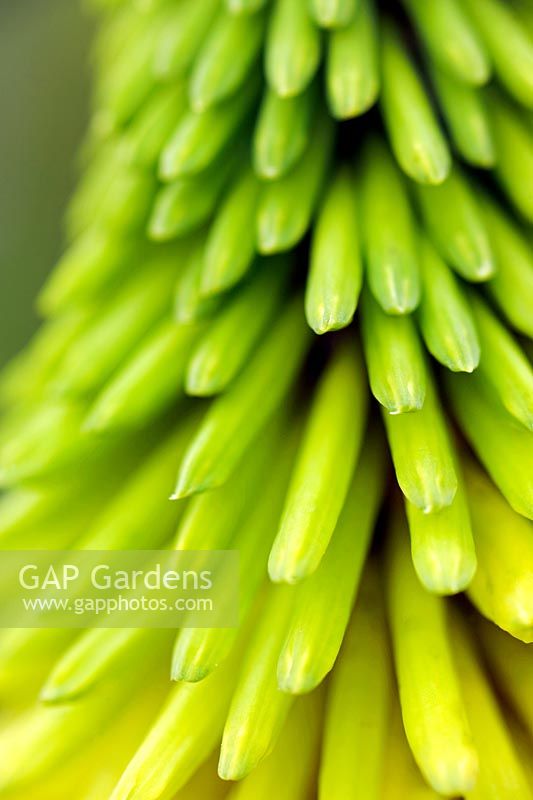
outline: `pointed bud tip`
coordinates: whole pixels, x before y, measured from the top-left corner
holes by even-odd
[[[305,87],[301,86],[299,81],[289,74],[283,72],[278,69],[276,73],[272,78],[271,87],[276,94],[283,99],[286,99],[294,97],[301,93]]]
[[[475,157],[471,156],[471,162],[473,166],[482,169],[494,169],[496,165],[497,161],[496,155],[494,151],[491,147],[487,147],[485,151],[477,153]]]
[[[474,267],[475,277],[472,279],[481,282],[483,282],[493,278],[496,273],[496,266],[492,260],[485,260]]]
[[[448,369],[454,373],[473,373],[479,365],[480,359],[480,348],[476,334],[468,331],[457,331],[457,334],[452,341],[447,343],[447,348],[444,352],[434,353],[435,357]]]
[[[222,744],[218,766],[218,775],[221,780],[228,781],[239,781],[245,778],[252,770],[255,765],[248,763],[248,758],[245,754],[239,755],[236,751],[236,745],[233,748],[227,747],[223,740]]]
[[[232,288],[232,282],[228,283],[216,276],[206,275],[202,275],[202,281],[200,287],[200,296],[204,299],[209,299],[225,292]],[[221,270],[217,269],[218,273]]]
[[[451,361],[449,365],[447,365],[450,371],[471,374],[476,370],[479,364],[479,355],[464,353]]]
[[[383,290],[379,292],[372,292],[373,296],[386,314],[393,316],[401,316],[410,314],[415,311],[419,304],[420,300],[420,291],[419,286],[404,281],[398,282],[394,281],[390,281],[388,286]]]
[[[198,665],[177,661],[172,664],[170,675],[171,681],[179,683],[197,683],[205,679],[210,673],[210,671]]]
[[[223,387],[219,387],[217,383],[217,371],[218,363],[213,367],[211,364],[203,362],[196,362],[193,360],[189,365],[188,371],[185,378],[184,391],[188,396],[197,397],[209,397],[221,392]]]
[[[270,162],[264,158],[259,158],[254,165],[254,170],[256,174],[260,179],[268,181],[274,181],[281,177],[282,173],[278,165]]]
[[[203,398],[211,397],[217,394],[221,390],[217,387],[212,385],[207,381],[198,381],[187,381],[185,387],[185,393],[189,396]]]
[[[265,256],[272,255],[283,250],[278,232],[270,222],[270,219],[262,222],[260,219],[257,240],[257,247],[260,254]]]
[[[69,698],[69,693],[64,691],[61,687],[51,683],[49,684],[45,684],[41,689],[39,693],[39,701],[47,705],[50,705],[62,702]]]
[[[325,676],[318,676],[313,669],[313,664],[304,656],[299,657],[293,653],[289,656],[282,652],[278,661],[277,674],[277,680],[278,688],[283,692],[287,694],[300,696],[311,692],[319,685]]]
[[[468,795],[475,785],[479,768],[477,752],[471,747],[464,746],[462,756],[455,759],[452,769],[448,759],[442,758],[439,763],[435,764],[435,768],[431,776],[427,776],[434,789],[440,794],[450,797]]]
[[[316,23],[322,28],[329,31],[333,30],[339,27],[338,22],[335,15],[335,9],[323,8],[316,15]]]
[[[423,178],[420,182],[421,182],[436,186],[442,184],[448,178],[451,168],[451,157],[434,163],[428,163]]]
[[[322,307],[318,309],[312,308],[306,311],[306,316],[307,322],[312,331],[318,335],[322,335],[331,332],[335,332],[343,329],[349,326],[353,320],[353,314],[338,314],[333,312],[329,312]]]
[[[334,118],[340,121],[357,118],[367,112],[376,102],[379,92],[378,81],[373,78],[370,82],[366,74],[364,80],[355,80],[353,75],[348,75],[333,82],[330,88],[328,101],[331,114]]]
[[[412,556],[415,570],[420,581],[426,590],[431,593],[442,596],[448,596],[457,594],[466,590],[472,581],[477,568],[477,560],[474,553],[470,554],[459,551],[451,553],[445,549],[441,552],[433,552],[424,551],[423,557]]]
[[[189,101],[191,109],[195,113],[200,114],[208,110],[213,105],[215,101],[211,94],[206,91],[205,88],[198,89],[193,86],[193,87],[189,95]]]
[[[156,213],[149,221],[146,232],[149,239],[155,242],[163,242],[173,239],[173,235],[161,221]]]
[[[389,415],[392,416],[396,416],[421,410],[423,408],[424,398],[420,397],[416,397],[400,402],[390,403],[385,406]]]
[[[270,555],[268,563],[268,574],[271,582],[278,584],[286,584],[293,585],[299,583],[311,574],[304,562],[302,561],[291,559],[281,557],[273,548]]]
[[[453,484],[450,481],[447,487],[431,486],[425,486],[426,492],[415,497],[409,495],[408,499],[425,514],[428,515],[443,510],[451,505],[457,492],[457,484],[456,475]]]
[[[520,420],[526,429],[532,432],[533,432],[533,416],[528,413],[527,414],[527,415],[522,414],[520,417]]]
[[[170,499],[175,500],[183,499],[215,487],[207,481],[199,482],[190,479],[190,477],[186,474],[181,474],[178,479],[174,492],[171,494]]]
[[[163,183],[168,183],[179,177],[179,170],[177,170],[174,164],[163,152],[158,167],[158,178]]]

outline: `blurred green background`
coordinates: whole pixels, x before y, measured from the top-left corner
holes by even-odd
[[[75,156],[86,121],[88,97],[88,57],[91,29],[90,21],[82,12],[79,0],[0,0],[0,94],[1,110],[0,133],[0,365],[9,359],[26,342],[38,323],[33,302],[46,274],[61,251],[61,217],[75,178]]]

